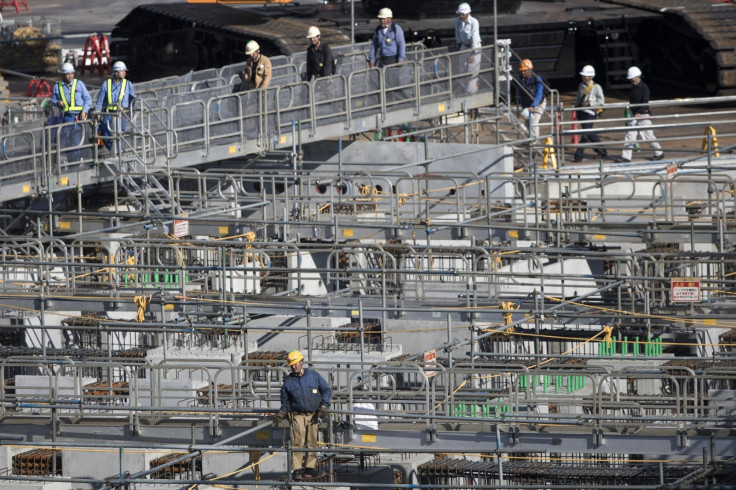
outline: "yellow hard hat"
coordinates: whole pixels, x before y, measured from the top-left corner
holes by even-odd
[[[531,70],[533,69],[533,65],[531,61],[528,59],[523,59],[520,64],[520,71]]]
[[[300,351],[296,350],[293,350],[287,354],[287,362],[289,366],[295,365],[297,363],[303,360],[304,358]]]

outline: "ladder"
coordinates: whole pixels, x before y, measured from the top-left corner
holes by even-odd
[[[607,90],[614,89],[627,89],[629,85],[625,78],[628,67],[635,65],[635,61],[628,27],[624,18],[622,17],[620,23],[613,25],[608,25],[598,21],[594,21],[593,23],[600,52],[604,63],[605,77],[605,87]]]

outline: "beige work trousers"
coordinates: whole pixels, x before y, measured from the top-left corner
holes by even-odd
[[[290,433],[292,449],[299,448],[317,448],[318,424],[318,420],[316,412],[314,413],[292,413],[291,418]],[[292,471],[295,471],[303,467],[304,451],[300,451],[292,450]],[[305,468],[315,468],[317,460],[317,452],[306,452],[306,461]]]
[[[460,57],[460,66],[463,73],[469,73],[473,75],[468,81],[466,91],[468,94],[472,95],[478,92],[479,84],[478,74],[480,70],[481,58],[481,50],[467,50],[462,53]]]
[[[642,140],[648,142],[650,147],[654,149],[655,157],[663,154],[661,146],[656,140],[655,136],[652,130],[648,129],[652,124],[649,114],[637,116],[631,119],[627,125],[633,128],[645,128],[643,129],[633,129],[627,132],[625,136],[624,150],[622,152],[621,156],[623,159],[632,160],[632,153],[637,137],[640,136]]]

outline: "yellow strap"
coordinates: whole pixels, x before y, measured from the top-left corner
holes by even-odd
[[[255,232],[249,230],[244,236],[248,243],[245,247],[247,251],[248,250],[252,250],[252,246],[251,244],[255,242],[256,236]],[[260,264],[260,255],[253,253],[246,253],[246,260],[251,260],[256,263]]]
[[[72,112],[77,111],[81,112],[83,110],[83,106],[76,105],[76,88],[78,80],[77,79],[73,79],[70,90],[70,99],[71,100],[67,101],[64,91],[63,82],[60,81],[58,84],[59,91],[60,93],[60,97],[63,103],[65,112]]]
[[[493,252],[491,261],[492,259],[491,270],[495,270],[499,269],[503,267],[503,262],[501,257],[498,253],[494,253]]]
[[[556,159],[555,150],[553,146],[553,141],[552,137],[547,137],[545,141],[545,145],[543,161],[543,169],[548,169],[550,164],[554,169],[557,169],[557,163]]]
[[[138,308],[136,319],[137,322],[142,323],[145,319],[145,312],[147,305],[152,299],[152,294],[147,299],[145,295],[144,295],[134,297],[134,302]]]
[[[705,130],[705,136],[703,140],[702,147],[703,152],[707,151],[708,147],[708,136],[711,135],[712,144],[711,146],[712,150],[715,150],[715,156],[718,157],[720,156],[718,149],[718,144],[715,130],[712,126],[708,126]]]
[[[512,322],[512,313],[510,312],[505,312],[507,313],[503,313],[504,323],[504,325],[510,325]],[[514,310],[514,302],[501,302],[501,309],[504,310]]]
[[[117,103],[113,105],[113,99],[112,95],[113,87],[113,80],[108,78],[107,83],[107,96],[108,102],[107,111],[116,111],[121,103],[124,97],[127,85],[127,79],[122,79],[120,85],[120,89]]]

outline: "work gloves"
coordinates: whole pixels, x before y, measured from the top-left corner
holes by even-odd
[[[284,419],[285,415],[283,412],[279,411],[280,412],[277,412],[271,416],[271,420],[273,424],[277,424],[281,422]]]
[[[328,416],[328,407],[323,405],[321,406],[320,407],[318,413],[318,418],[322,419]]]

